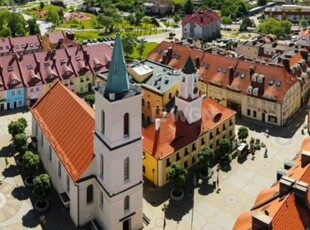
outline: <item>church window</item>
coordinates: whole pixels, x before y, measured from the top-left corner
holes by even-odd
[[[125,182],[129,180],[129,157],[127,157],[124,161],[124,180]]]
[[[103,135],[105,132],[105,113],[102,109],[101,116],[101,123],[102,121],[101,126],[101,131]]]
[[[58,162],[58,175],[60,179],[61,177],[61,164],[59,160]]]
[[[86,196],[87,200],[87,204],[91,204],[89,203],[93,202],[93,185],[89,185],[87,188],[87,192]]]
[[[150,107],[150,103],[151,102],[147,101],[147,109],[150,109],[151,105]]]
[[[130,205],[130,203],[129,196],[126,196],[124,200],[124,211],[129,211]]]
[[[124,124],[124,137],[128,137],[129,135],[129,113],[126,113],[124,116],[124,122],[123,120]]]

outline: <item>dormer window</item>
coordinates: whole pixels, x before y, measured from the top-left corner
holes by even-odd
[[[73,74],[72,71],[69,70],[65,72],[64,75],[65,76],[69,77],[70,76]]]
[[[53,74],[49,74],[47,77],[48,80],[50,80],[54,78],[54,75]]]
[[[75,57],[76,61],[80,61],[81,60],[80,56],[77,56]]]
[[[8,66],[7,70],[9,71],[7,72],[11,72],[15,69],[11,66]]]
[[[12,84],[17,84],[20,83],[16,80],[13,80],[9,83]]]
[[[44,66],[46,67],[50,66],[50,64],[47,60],[47,62],[44,62]]]
[[[33,66],[31,65],[27,65],[27,69],[29,70],[33,69]]]
[[[66,60],[65,59],[61,59],[60,61],[61,65],[65,64],[66,62]]]

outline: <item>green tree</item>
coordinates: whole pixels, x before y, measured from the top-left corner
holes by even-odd
[[[42,0],[40,3],[40,6],[39,6],[41,10],[44,8],[45,4]]]
[[[138,10],[139,11],[135,11],[135,19],[136,17],[135,25],[140,25],[144,16],[145,16],[144,11]]]
[[[194,9],[194,6],[192,0],[186,0],[186,1],[184,5],[184,10],[185,14],[192,14]]]
[[[25,133],[18,133],[20,134],[16,134],[13,139],[13,146],[15,151],[18,152],[22,155],[28,150],[28,144],[27,137]]]
[[[11,31],[12,36],[21,36],[25,35],[26,31],[25,27],[26,25],[25,21],[21,14],[20,14],[13,12],[14,13],[10,13],[7,19],[7,24]]]
[[[88,103],[92,108],[95,102],[95,95],[93,94],[89,94],[91,95],[88,95],[84,98],[87,103]]]
[[[174,21],[175,23],[179,23],[181,20],[181,18],[179,14],[175,14],[174,17]]]
[[[199,153],[198,154],[199,162],[201,166],[201,173],[206,176],[207,176],[209,171],[210,161],[213,159],[214,155],[214,150],[208,147],[203,147],[202,151]]]
[[[59,14],[57,10],[57,8],[51,6],[48,8],[47,15],[47,21],[51,22],[56,25],[59,23],[60,19]]]
[[[8,126],[8,131],[11,135],[13,139],[15,135],[22,133],[24,133],[26,128],[27,128],[27,121],[23,118],[21,118],[16,121],[11,121]]]
[[[249,133],[248,132],[248,128],[244,127],[240,127],[238,130],[238,137],[240,140],[244,140],[248,137]]]
[[[229,17],[233,19],[241,17],[243,17],[246,15],[248,15],[248,9],[245,1],[243,0],[226,0],[222,3],[221,8],[221,13],[222,17],[225,16]]]
[[[23,156],[22,160],[23,164],[23,168],[26,174],[30,176],[31,176],[37,171],[39,167],[40,159],[38,155],[33,153],[30,151],[26,151],[24,155]]]
[[[38,24],[36,23],[36,19],[32,18],[34,19],[30,19],[29,18],[28,23],[29,34],[32,35],[40,34],[40,30]]]
[[[134,49],[135,46],[137,41],[137,37],[132,33],[128,33],[124,35],[121,40],[122,42],[123,52],[124,50],[125,54],[127,57],[133,53]]]
[[[174,163],[171,167],[167,174],[168,179],[173,182],[175,189],[177,194],[180,194],[180,190],[185,184],[187,176],[187,171],[183,166],[182,164],[178,163]]]
[[[145,41],[141,41],[137,48],[139,56],[139,58],[140,60],[145,50],[146,46],[145,47],[146,42]]]
[[[131,25],[135,25],[136,23],[136,18],[134,14],[130,14],[127,18],[128,23]]]
[[[303,27],[307,27],[308,25],[308,21],[303,17],[304,18],[300,19],[299,24]]]
[[[263,6],[267,4],[267,0],[258,0],[257,2],[257,6]]]
[[[273,18],[269,18],[261,23],[259,26],[259,32],[266,34],[272,33],[273,34],[277,36],[285,36],[290,35],[291,31],[291,24],[289,21],[285,20],[279,21]]]
[[[48,174],[43,174],[36,176],[33,180],[33,193],[36,198],[41,201],[42,201],[47,198],[48,195],[50,190],[51,186],[50,178]]]
[[[0,30],[0,37],[7,37],[12,36],[12,34],[10,28],[4,28]]]
[[[227,139],[221,139],[219,142],[219,153],[221,157],[222,159],[222,157],[226,157],[226,155],[230,152],[231,148],[231,144],[229,140]]]
[[[222,24],[227,25],[231,25],[232,23],[232,19],[229,17],[225,16],[221,18],[221,20]]]
[[[249,27],[252,27],[253,25],[253,24],[249,17],[244,17],[242,20],[242,22],[240,26],[239,31],[247,31],[248,26]]]

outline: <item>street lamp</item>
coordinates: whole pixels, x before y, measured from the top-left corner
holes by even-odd
[[[217,184],[217,192],[221,191],[220,190],[219,183],[219,176],[220,166],[218,162],[217,166],[217,170],[216,168],[217,174],[217,182],[216,180]]]

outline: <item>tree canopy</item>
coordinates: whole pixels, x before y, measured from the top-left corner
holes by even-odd
[[[24,155],[23,156],[22,160],[23,164],[23,168],[26,173],[26,174],[31,175],[38,170],[40,161],[40,159],[38,155],[33,153],[30,151],[26,151]]]
[[[244,127],[240,127],[238,130],[238,138],[241,140],[243,140],[247,138],[249,134],[248,133],[248,128]]]
[[[210,162],[214,156],[214,150],[208,147],[204,147],[200,153],[198,153],[199,163],[200,161],[201,167],[201,172],[205,175],[209,174],[208,173],[209,166]]]
[[[280,21],[273,18],[268,18],[270,19],[266,20],[259,25],[259,32],[266,34],[272,33],[273,34],[277,36],[285,36],[290,35],[291,31],[291,22],[287,21],[289,20],[284,20]]]
[[[227,139],[221,139],[219,142],[219,149],[220,155],[224,156],[225,155],[229,153],[231,148],[231,144],[229,140]]]
[[[192,0],[186,0],[186,1],[184,5],[184,10],[185,14],[192,14],[194,9],[194,6]]]
[[[12,136],[13,139],[14,137],[14,136],[20,133],[24,133],[26,128],[27,128],[28,125],[26,120],[23,118],[19,118],[19,119],[15,121],[11,121],[8,126],[8,131]]]
[[[53,6],[51,6],[48,8],[47,15],[47,21],[51,22],[56,25],[60,22],[60,18],[59,13],[57,8]]]
[[[48,174],[43,174],[36,176],[33,180],[33,193],[36,198],[40,200],[42,200],[46,198],[50,190],[51,186],[50,178]]]
[[[25,133],[19,133],[14,136],[13,142],[13,146],[15,151],[20,153],[22,156],[28,149],[28,144],[27,137]]]
[[[123,50],[124,51],[126,56],[128,56],[133,53],[134,49],[135,45],[136,47],[137,38],[135,34],[131,33],[126,33],[123,37],[122,35],[122,40],[121,38]]]
[[[248,8],[246,2],[243,0],[225,0],[222,5],[221,8],[221,15],[224,16],[229,17],[233,19],[243,17],[247,15],[248,15]]]
[[[88,103],[92,108],[95,102],[95,95],[94,94],[90,94],[90,95],[85,96],[85,98],[84,98],[87,103]]]
[[[174,163],[171,167],[171,169],[169,170],[167,175],[169,180],[173,182],[176,190],[178,190],[183,187],[186,181],[187,175],[187,171],[183,166],[182,164],[178,163]]]

